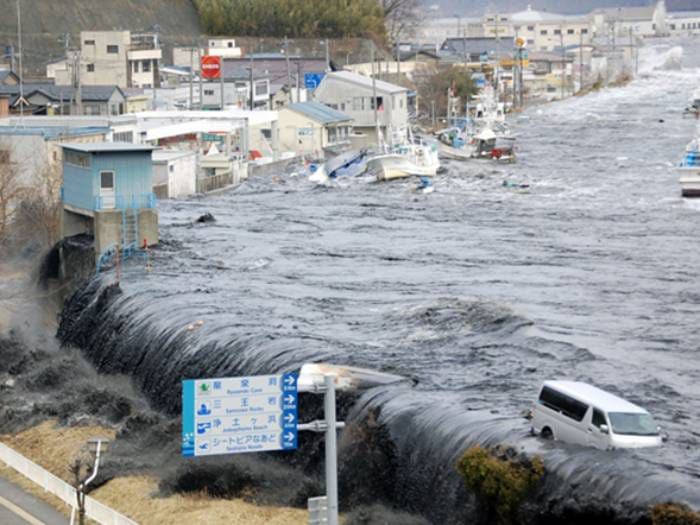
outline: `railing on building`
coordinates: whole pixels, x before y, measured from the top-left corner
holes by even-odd
[[[76,489],[66,482],[4,444],[0,442],[0,460],[48,492],[56,496],[72,508],[76,506]],[[92,498],[86,495],[85,500],[85,508],[87,517],[101,524],[108,525],[137,525],[136,522]]]
[[[157,199],[155,193],[146,193],[148,194],[130,195],[118,195],[111,197],[96,196],[94,199],[94,210],[107,210],[114,209],[118,210],[129,209],[152,209],[157,207]]]

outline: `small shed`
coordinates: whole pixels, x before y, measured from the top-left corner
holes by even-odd
[[[197,180],[197,155],[196,151],[178,150],[158,150],[153,152],[153,190],[158,199],[162,199],[183,197],[195,194],[197,190],[196,186]]]
[[[98,256],[118,246],[125,250],[158,243],[158,219],[155,197],[153,193],[152,156],[153,146],[135,144],[101,142],[86,144],[63,144],[63,181],[62,192],[63,214],[62,231],[64,237],[82,233],[94,235],[95,249]]]

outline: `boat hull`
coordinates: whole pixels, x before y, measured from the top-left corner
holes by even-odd
[[[373,171],[377,171],[377,176],[378,180],[390,180],[404,178],[414,176],[427,176],[431,177],[436,175],[439,164],[430,164],[422,165],[412,162],[403,155],[397,154],[385,154],[370,159],[367,164],[368,168]]]
[[[680,176],[679,180],[681,188],[681,193],[683,197],[700,197],[700,167],[693,167],[689,168],[679,168]]]
[[[464,161],[472,159],[475,149],[470,145],[466,145],[462,148],[456,148],[445,144],[440,141],[438,148],[439,155],[444,158],[453,160]]]

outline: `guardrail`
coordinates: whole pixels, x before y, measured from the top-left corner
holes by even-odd
[[[72,508],[76,506],[76,489],[69,484],[4,444],[0,442],[0,460],[41,487],[46,491],[56,496]],[[85,500],[85,508],[87,517],[103,525],[138,525],[136,522],[105,505],[86,495]]]

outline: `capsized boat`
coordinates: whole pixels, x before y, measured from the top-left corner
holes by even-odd
[[[329,178],[333,179],[342,176],[354,176],[361,175],[366,170],[367,164],[366,162],[368,153],[366,149],[349,151],[336,156],[328,160],[324,165],[325,172]]]

